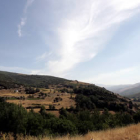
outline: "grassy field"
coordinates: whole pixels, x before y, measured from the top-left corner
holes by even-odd
[[[126,127],[120,128],[118,128],[110,130],[95,132],[91,132],[84,136],[79,136],[71,137],[68,135],[64,137],[60,137],[52,138],[47,137],[43,138],[39,137],[30,137],[32,136],[25,137],[18,135],[17,138],[18,136],[17,140],[140,140],[140,124],[136,124],[138,125],[131,125]],[[10,134],[6,135],[4,135],[4,139],[7,140],[14,140],[13,136]]]

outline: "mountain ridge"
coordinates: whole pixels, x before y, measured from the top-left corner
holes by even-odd
[[[53,76],[45,75],[32,75],[17,73],[4,71],[0,71],[0,85],[5,87],[6,88],[13,87],[17,85],[15,84],[20,85],[28,86],[37,87],[44,87],[49,86],[47,85],[54,83],[52,84],[64,83],[68,81],[72,81],[70,80],[68,80],[66,79]]]
[[[132,96],[140,92],[140,83],[137,83],[135,84],[122,85],[108,86],[104,85],[105,88],[111,91],[119,94],[123,96],[127,96],[126,97]]]

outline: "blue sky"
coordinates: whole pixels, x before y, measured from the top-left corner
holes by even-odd
[[[98,84],[116,85],[117,84],[131,84],[140,82],[140,38],[140,0],[87,0],[89,1],[81,0],[21,0],[23,1],[15,0],[1,0],[0,3],[0,70],[30,74],[37,74],[50,75],[67,78],[67,79],[78,80]]]

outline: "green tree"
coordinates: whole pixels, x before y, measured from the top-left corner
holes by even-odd
[[[39,111],[42,116],[46,116],[46,110],[45,106],[42,105],[40,109],[40,111]]]

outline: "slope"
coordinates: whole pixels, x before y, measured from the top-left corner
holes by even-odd
[[[5,88],[9,88],[18,87],[16,86],[21,85],[35,87],[41,87],[39,88],[44,87],[44,88],[46,87],[50,84],[54,85],[67,82],[68,80],[61,78],[51,76],[37,75],[29,75],[14,73],[2,71],[0,71],[0,86],[3,86]]]

